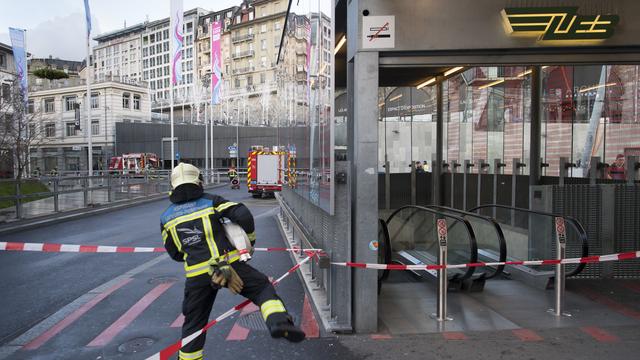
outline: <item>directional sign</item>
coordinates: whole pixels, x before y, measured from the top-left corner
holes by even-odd
[[[363,28],[362,31],[362,48],[366,49],[395,48],[395,16],[364,16],[362,23]]]

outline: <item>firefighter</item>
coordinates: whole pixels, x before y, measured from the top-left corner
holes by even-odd
[[[228,175],[232,190],[233,189],[239,189],[239,181],[237,171],[235,167],[231,166],[228,171]]]
[[[283,303],[277,295],[273,286],[265,275],[239,259],[241,254],[227,238],[223,229],[223,219],[227,219],[241,227],[247,235],[252,246],[255,242],[254,218],[245,205],[229,201],[219,196],[204,193],[202,185],[203,181],[199,169],[191,164],[181,163],[172,171],[171,178],[172,192],[170,196],[171,205],[161,216],[161,229],[164,245],[169,255],[175,260],[184,263],[186,278],[182,312],[185,318],[182,330],[183,338],[203,328],[207,323],[218,289],[225,287],[235,294],[239,294],[249,299],[259,307],[263,318],[273,338],[284,338],[292,342],[299,342],[305,339],[305,333],[295,326]],[[203,359],[203,350],[206,334],[203,333],[180,350],[179,359]]]

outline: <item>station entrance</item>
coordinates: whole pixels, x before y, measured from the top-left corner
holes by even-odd
[[[403,5],[355,1],[344,5],[344,33],[347,39],[342,66],[338,52],[336,69],[344,68],[344,84],[349,97],[348,158],[351,162],[352,257],[358,262],[408,265],[461,264],[444,275],[437,271],[380,271],[375,276],[358,270],[353,272],[353,304],[354,329],[398,334],[419,332],[571,326],[608,320],[614,325],[638,321],[595,303],[582,293],[592,279],[639,278],[638,262],[556,266],[551,260],[637,250],[637,200],[638,138],[625,135],[640,131],[638,112],[640,45],[627,28],[615,27],[615,36],[605,37],[545,41],[548,28],[536,29],[543,20],[558,26],[559,17],[519,3],[507,8],[501,1]],[[627,2],[584,7],[579,10],[612,18],[605,28],[624,18],[622,10],[638,6]],[[374,21],[385,23],[376,29],[395,38],[393,45],[369,46],[377,37],[366,39]],[[620,158],[625,165],[624,177],[611,172]],[[376,254],[370,254],[370,239],[377,236],[380,246]],[[446,223],[447,241],[444,247],[438,221]],[[471,26],[478,30],[472,35],[462,30]],[[451,24],[436,21],[435,13]],[[336,10],[337,24],[341,22],[339,6]],[[557,232],[559,221],[567,231]],[[377,318],[367,313],[376,308]],[[580,316],[563,316],[572,312]]]

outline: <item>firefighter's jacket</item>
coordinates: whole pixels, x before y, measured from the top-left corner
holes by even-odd
[[[224,260],[230,263],[237,261],[239,256],[238,252],[226,238],[221,222],[221,218],[226,218],[241,226],[248,235],[252,245],[255,241],[254,226],[254,219],[247,207],[242,204],[228,201],[219,196],[205,193],[199,198],[184,202],[171,204],[161,217],[161,228],[164,245],[169,255],[176,261],[183,261],[187,279],[210,273],[210,259],[215,262]]]

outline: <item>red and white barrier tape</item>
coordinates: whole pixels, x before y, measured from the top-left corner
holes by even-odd
[[[146,360],[167,360],[172,355],[179,351],[181,348],[189,343],[213,326],[247,306],[252,302],[248,299],[230,309],[210,322],[203,328],[188,336],[165,348],[159,352],[147,358]],[[312,259],[318,252],[306,251],[307,257],[302,260],[277,279],[271,283],[275,286],[291,274],[295,272],[302,265]]]
[[[627,252],[576,258],[566,258],[562,260],[553,259],[553,260],[505,261],[507,262],[482,262],[463,264],[455,264],[439,265],[435,264],[421,265],[380,264],[368,263],[340,262],[331,263],[336,266],[340,266],[371,269],[382,270],[438,270],[444,268],[448,269],[478,267],[508,265],[524,265],[528,266],[566,264],[593,263],[626,260],[640,258],[640,251]]]
[[[134,253],[165,252],[166,250],[162,247],[138,247],[116,246],[94,245],[55,244],[51,243],[33,243],[11,242],[0,242],[0,251],[20,251],[43,252],[64,252],[87,253]],[[254,251],[259,252],[318,252],[322,250],[318,249],[281,248],[280,248],[254,248]]]

